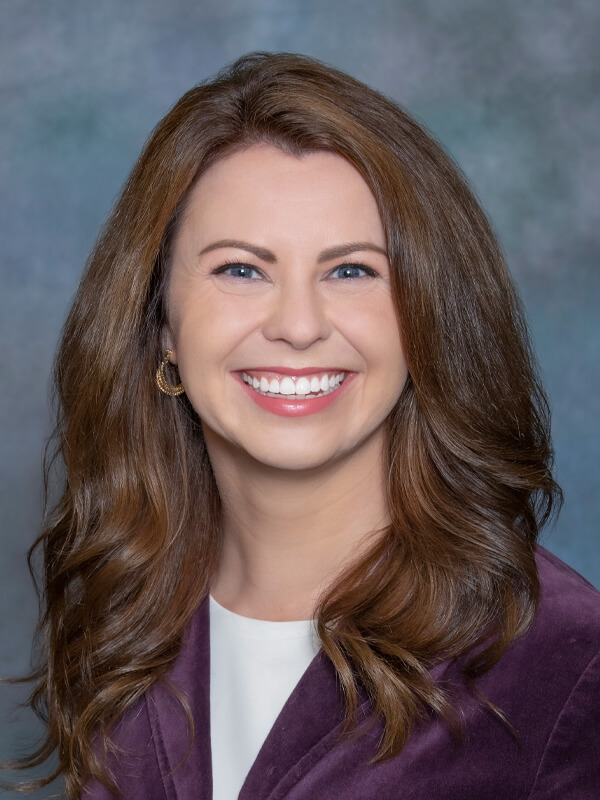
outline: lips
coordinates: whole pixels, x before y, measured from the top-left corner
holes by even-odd
[[[290,375],[279,371],[263,370],[249,370],[240,373],[244,383],[258,393],[265,396],[274,397],[285,397],[290,400],[299,399],[318,398],[334,392],[344,382],[347,373],[343,371],[310,371],[302,370]]]
[[[358,373],[337,369],[320,370],[316,368],[293,370],[286,368],[263,368],[239,371],[234,374],[244,390],[260,408],[279,416],[290,417],[302,417],[316,414],[328,408],[335,403]]]

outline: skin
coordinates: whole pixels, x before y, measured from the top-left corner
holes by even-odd
[[[404,385],[407,373],[392,297],[384,231],[374,197],[358,171],[339,155],[322,152],[293,157],[272,146],[256,145],[218,161],[197,181],[175,242],[167,301],[169,323],[163,334],[189,398],[200,417],[223,506],[224,545],[220,565],[210,591],[218,602],[231,610],[251,617],[276,620],[311,618],[320,595],[342,568],[365,549],[388,521],[383,470],[384,424]],[[277,367],[345,372],[347,377],[332,403],[318,413],[295,417],[276,415],[256,404],[240,379],[241,371],[262,369],[277,373]],[[326,251],[353,243],[361,246],[350,254],[336,255]]]

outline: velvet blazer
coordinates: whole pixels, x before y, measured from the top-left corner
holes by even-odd
[[[600,800],[600,593],[557,558],[541,548],[537,554],[542,596],[534,624],[477,683],[481,692],[504,712],[514,731],[486,708],[463,684],[459,667],[453,663],[439,664],[433,671],[436,679],[453,685],[460,699],[459,710],[464,726],[463,738],[453,737],[444,721],[432,717],[418,724],[402,752],[394,758],[372,763],[383,728],[378,721],[357,738],[340,739],[345,709],[332,664],[320,650],[291,694],[264,743],[242,787],[239,800],[496,800]],[[209,626],[208,601],[203,601],[190,625],[169,679],[186,693],[194,717],[195,735],[190,747],[190,733],[184,712],[164,681],[158,681],[118,724],[113,737],[125,752],[111,763],[122,798],[146,800],[212,800],[210,728]],[[92,782],[86,789],[93,800],[106,800],[113,797],[104,787]],[[369,717],[370,701],[363,692],[358,710],[362,719]]]

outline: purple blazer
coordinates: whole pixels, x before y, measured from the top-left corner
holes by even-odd
[[[418,725],[402,752],[391,760],[370,763],[382,731],[378,722],[359,738],[339,741],[345,710],[332,665],[322,652],[318,653],[289,698],[264,743],[238,797],[244,800],[495,800],[600,800],[600,593],[554,556],[540,548],[538,562],[542,590],[540,607],[531,629],[514,643],[498,663],[477,682],[482,692],[504,712],[518,733],[514,734],[465,689],[459,689],[465,734],[462,740],[455,740],[444,723],[432,717]],[[170,677],[187,695],[194,715],[195,735],[190,749],[189,730],[182,708],[163,683],[156,683],[119,723],[114,737],[128,753],[111,762],[123,798],[146,800],[212,800],[209,710],[209,629],[208,602],[203,602],[191,623]],[[457,665],[445,662],[434,669],[436,678],[462,687]],[[106,800],[113,796],[94,782],[87,788],[93,800]],[[369,699],[363,693],[360,714],[363,719],[370,713]]]

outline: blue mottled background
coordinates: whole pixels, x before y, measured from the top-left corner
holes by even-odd
[[[547,546],[600,586],[598,396],[600,391],[598,301],[599,296],[600,152],[600,4],[595,0],[405,0],[207,0],[94,0],[3,0],[0,9],[0,220],[1,454],[0,673],[16,675],[26,671],[37,606],[23,557],[38,527],[41,495],[40,458],[48,428],[47,383],[55,344],[86,255],[150,129],[183,92],[244,52],[257,49],[295,51],[317,56],[396,98],[426,124],[463,167],[494,222],[523,295],[553,408],[558,477],[567,498],[558,526],[546,535]],[[0,689],[0,754],[15,754],[37,729],[26,713],[8,720],[19,690]]]

